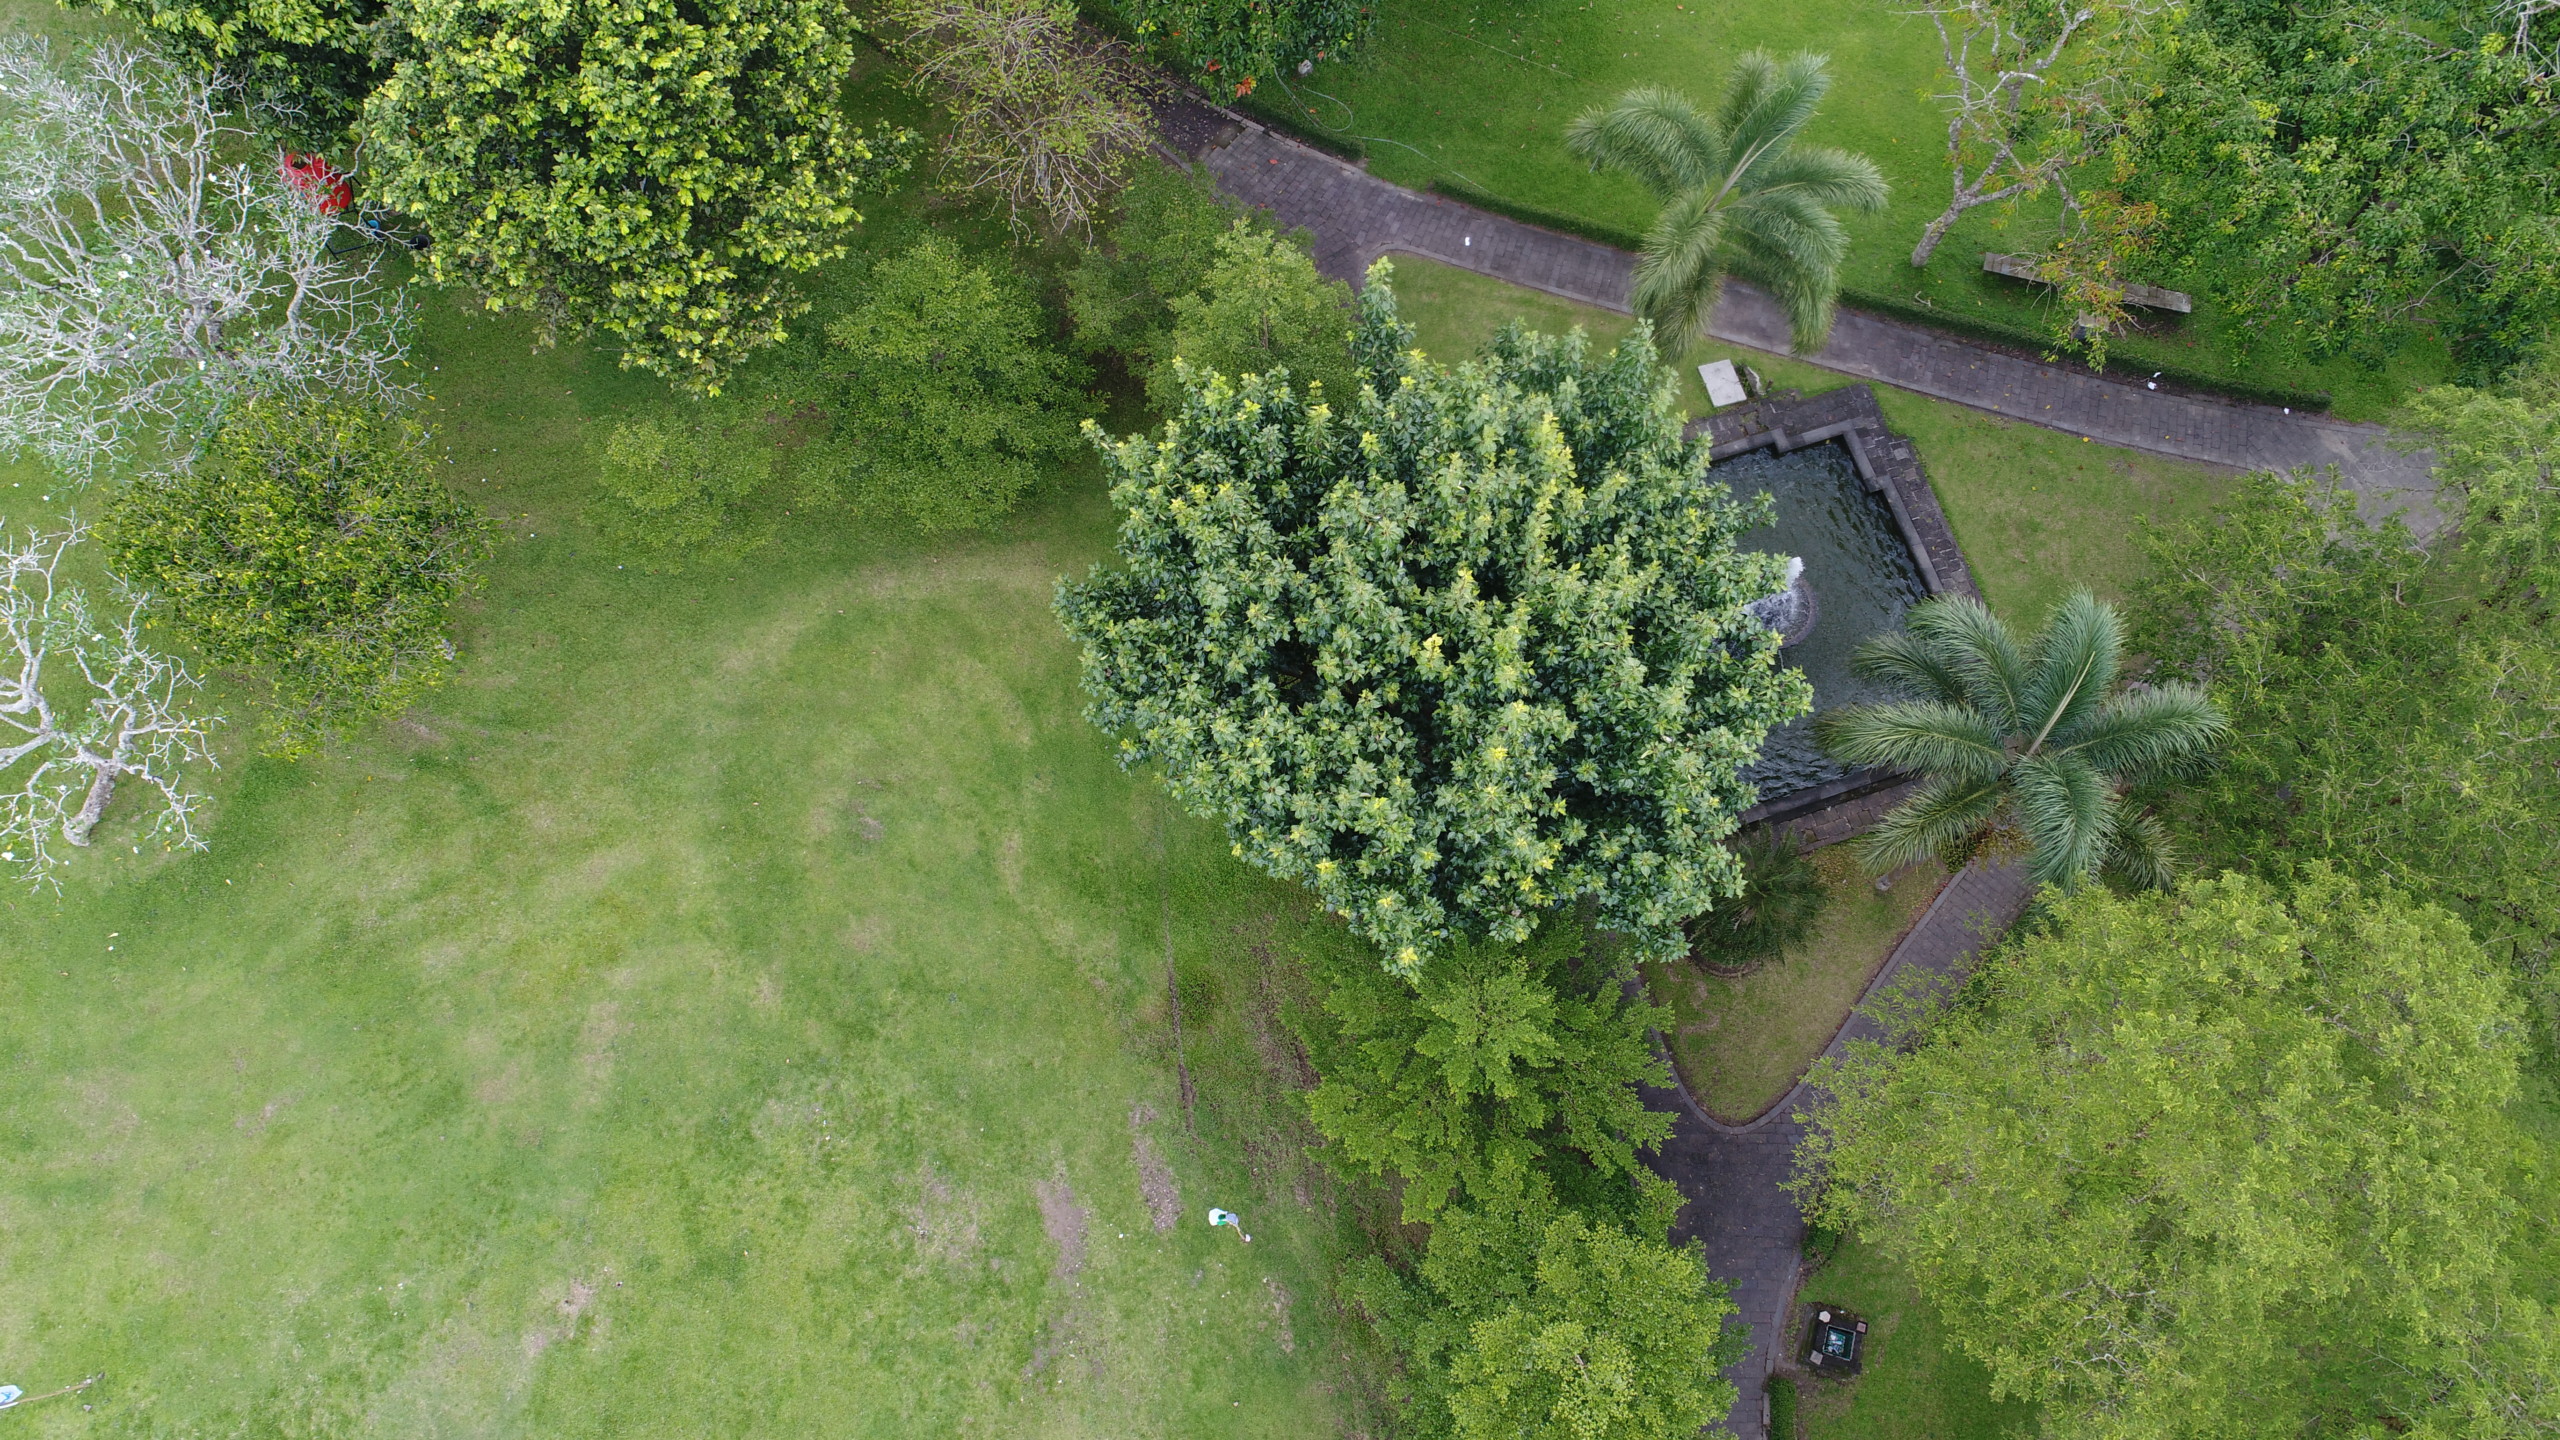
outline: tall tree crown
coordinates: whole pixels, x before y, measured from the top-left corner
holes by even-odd
[[[1834,211],[1879,211],[1889,192],[1878,168],[1864,157],[1801,141],[1830,85],[1826,56],[1800,53],[1783,61],[1755,50],[1737,60],[1722,102],[1711,114],[1667,86],[1641,86],[1573,120],[1566,133],[1567,148],[1594,168],[1626,172],[1653,193],[1663,206],[1647,235],[1635,279],[1633,303],[1667,345],[1678,347],[1706,326],[1730,273],[1767,289],[1787,309],[1799,352],[1818,351],[1827,335],[1849,238]]]
[[[1602,923],[1656,953],[1677,953],[1681,922],[1737,887],[1736,864],[1719,844],[1754,795],[1737,777],[1773,726],[1803,712],[1810,698],[1802,677],[1775,667],[1776,639],[1742,607],[1778,587],[1780,559],[1735,547],[1756,518],[1705,477],[1705,441],[1684,440],[1668,381],[1644,333],[1597,360],[1582,341],[1507,330],[1477,362],[1445,369],[1412,350],[1381,267],[1372,271],[1352,349],[1364,380],[1340,411],[1303,395],[1284,370],[1238,378],[1191,372],[1182,409],[1158,434],[1102,443],[1122,521],[1119,565],[1061,587],[1060,614],[1083,646],[1094,722],[1123,736],[1124,759],[1159,764],[1179,800],[1226,825],[1239,855],[1275,875],[1305,883],[1408,974],[1454,936],[1524,939],[1544,912],[1588,898]]]

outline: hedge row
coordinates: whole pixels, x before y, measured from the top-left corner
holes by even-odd
[[[1982,316],[1932,306],[1893,295],[1845,286],[1838,297],[1845,306],[1927,327],[2047,354],[2055,350],[2055,337],[2040,331]],[[2164,362],[2110,355],[2106,372],[2128,379],[2158,379],[2180,387],[2260,403],[2309,410],[2326,410],[2332,401],[2329,392],[2307,390],[2216,375]]]
[[[1356,162],[1367,158],[1365,146],[1355,137],[1328,132],[1303,115],[1292,115],[1287,107],[1262,100],[1258,95],[1248,95],[1226,102],[1228,108],[1311,146]]]
[[[1846,287],[1838,297],[1845,306],[1931,328],[2046,354],[2055,349],[2054,337],[2034,329],[1983,316],[1930,306],[1882,292]],[[2130,357],[2111,357],[2107,370],[2122,378],[2147,380],[2155,378],[2185,388],[2261,403],[2310,410],[2325,410],[2331,402],[2329,393],[2229,378],[2157,361],[2146,362]],[[1502,198],[1460,179],[1442,177],[1431,180],[1429,188],[1437,194],[1504,217],[1630,251],[1641,249],[1641,237],[1634,232]]]
[[[1784,1376],[1771,1376],[1765,1383],[1769,1418],[1768,1433],[1772,1440],[1796,1440],[1798,1433],[1798,1388],[1791,1378]]]
[[[1504,217],[1630,251],[1641,249],[1641,237],[1634,232],[1501,198],[1465,181],[1449,177],[1437,177],[1428,182],[1431,192]]]

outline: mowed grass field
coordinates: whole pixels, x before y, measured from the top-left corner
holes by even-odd
[[[2229,494],[2237,476],[2215,467],[2103,445],[1878,384],[1874,391],[1890,425],[1913,440],[1987,601],[2015,623],[2031,628],[2075,586],[2087,586],[2105,598],[2120,598],[2145,562],[2134,537],[2137,522],[2167,524],[2209,512]],[[1402,314],[1416,326],[1418,342],[1444,360],[1463,359],[1512,318],[1554,333],[1582,325],[1597,346],[1612,345],[1632,327],[1630,318],[1416,257],[1395,255],[1394,281]],[[1695,364],[1721,356],[1755,368],[1769,387],[1819,393],[1853,381],[1790,358],[1714,342],[1694,349],[1680,368],[1681,399],[1693,415],[1709,410]]]
[[[1464,0],[1380,0],[1373,35],[1349,60],[1257,90],[1257,98],[1299,111],[1305,122],[1363,140],[1374,173],[1416,187],[1442,175],[1466,180],[1503,198],[1639,232],[1654,218],[1654,201],[1628,177],[1593,173],[1563,150],[1562,130],[1575,115],[1638,84],[1666,84],[1712,106],[1737,56],[1751,49],[1828,54],[1835,84],[1808,138],[1870,156],[1893,187],[1886,212],[1846,218],[1854,237],[1844,282],[1902,300],[2042,330],[2053,323],[2051,298],[2041,289],[1981,272],[1983,251],[2040,252],[2052,232],[2052,200],[2017,213],[1986,206],[1957,223],[1924,270],[1908,263],[1921,232],[1949,199],[1938,38],[1924,14],[1888,0],[1819,0],[1722,6],[1689,0]],[[2446,377],[2450,358],[2433,336],[2413,340],[2384,372],[2296,355],[2263,329],[2239,325],[2202,298],[2196,315],[2116,338],[2117,353],[2239,378],[2332,391],[2338,414],[2383,420],[2413,387]],[[2209,277],[2150,273],[2139,278],[2202,292]]]
[[[10,1415],[27,1435],[1310,1436],[1357,1423],[1325,1280],[1350,1238],[1348,1212],[1310,1160],[1292,1089],[1308,1079],[1277,1021],[1298,951],[1339,941],[1296,893],[1248,874],[1082,720],[1073,653],[1048,611],[1056,582],[1106,553],[1110,522],[1093,472],[1065,473],[1002,533],[930,545],[859,534],[839,518],[780,516],[787,539],[743,566],[661,579],[621,570],[583,537],[593,423],[650,390],[582,349],[533,354],[527,334],[431,296],[425,352],[455,484],[506,522],[490,585],[463,620],[461,676],[409,717],[298,766],[254,759],[234,726],[202,855],[133,854],[132,812],[120,807],[60,898],[12,892],[1,907],[0,1379],[37,1391],[102,1373],[93,1391]],[[1254,1240],[1203,1223],[1212,1203],[1242,1211]]]

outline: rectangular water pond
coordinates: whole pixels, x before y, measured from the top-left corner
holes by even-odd
[[[1715,462],[1708,473],[1743,500],[1764,492],[1774,499],[1776,522],[1746,534],[1742,546],[1802,559],[1812,610],[1811,629],[1780,653],[1780,663],[1802,670],[1814,689],[1815,709],[1891,698],[1886,690],[1852,676],[1849,659],[1868,637],[1899,627],[1905,613],[1929,591],[1884,497],[1868,490],[1843,445],[1824,442],[1791,451],[1755,450]],[[1815,744],[1809,717],[1772,731],[1758,761],[1743,772],[1764,803],[1785,798],[1850,773]]]

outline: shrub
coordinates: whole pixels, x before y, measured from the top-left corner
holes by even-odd
[[[726,412],[640,415],[617,422],[599,448],[599,495],[588,516],[611,546],[649,570],[665,574],[697,564],[733,561],[763,544],[768,532],[745,521],[740,508],[775,471],[774,453],[757,425]]]
[[[1350,288],[1320,276],[1302,242],[1268,233],[1239,218],[1216,242],[1212,262],[1196,290],[1171,300],[1170,359],[1187,361],[1194,371],[1236,376],[1285,372],[1302,387],[1321,386],[1323,395],[1338,404],[1350,399]],[[1165,410],[1178,408],[1190,381],[1170,362],[1160,360],[1149,376],[1149,395]]]
[[[1691,958],[1711,969],[1734,974],[1760,965],[1810,936],[1830,898],[1818,867],[1787,837],[1766,826],[1750,832],[1734,849],[1742,867],[1742,892],[1687,923]]]
[[[218,664],[250,666],[268,681],[273,701],[266,727],[269,753],[300,755],[347,728],[395,713],[448,677],[457,653],[445,631],[451,606],[478,584],[477,566],[488,554],[491,526],[476,510],[434,480],[428,432],[417,422],[351,403],[260,400],[242,407],[216,438],[208,457],[187,473],[135,482],[116,499],[103,528],[119,572],[159,596],[177,633]]]
[[[1088,405],[1081,393],[1082,367],[1045,341],[1050,322],[1033,295],[1013,275],[966,257],[947,239],[933,235],[871,270],[859,304],[829,325],[813,371],[788,382],[824,413],[828,433],[802,451],[807,484],[814,494],[933,532],[986,527],[1002,517],[1033,484],[1041,467],[1077,449],[1076,424]]]

